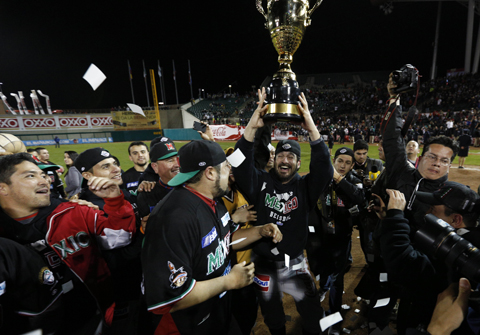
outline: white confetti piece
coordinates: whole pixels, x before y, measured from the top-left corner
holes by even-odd
[[[349,305],[345,304],[344,303],[341,307],[343,308],[341,309],[349,310],[351,307]]]
[[[269,151],[275,150],[275,147],[270,143],[269,142],[268,146],[267,146]]]
[[[388,298],[381,299],[377,300],[376,304],[375,304],[374,308],[382,307],[388,305],[388,304],[390,300],[389,296]]]
[[[105,74],[95,65],[94,66],[93,62],[87,70],[83,77],[91,86],[93,90],[96,90],[103,82],[106,78]]]
[[[315,233],[315,228],[313,226],[309,226],[309,232],[311,233]]]
[[[304,270],[305,266],[305,259],[300,263],[296,264],[292,266],[292,271],[300,270]]]
[[[133,113],[136,113],[141,115],[145,117],[145,115],[141,107],[137,105],[131,103],[127,103],[128,106]]]
[[[379,277],[380,282],[387,282],[388,280],[388,274],[386,273],[380,273],[380,279]]]
[[[247,239],[246,238],[246,237],[242,238],[241,238],[230,243],[229,246],[231,246],[239,243]]]
[[[321,319],[320,320],[320,325],[322,332],[329,328],[330,327],[335,324],[342,321],[343,319],[340,313],[338,312],[335,313]]]
[[[289,267],[290,260],[290,256],[287,254],[285,254],[285,266],[288,267]]]
[[[241,150],[240,149],[236,149],[232,154],[227,157],[227,161],[229,162],[231,166],[235,167],[235,168],[241,165],[245,159],[245,157]]]
[[[361,301],[363,299],[361,297],[357,297],[357,301]]]
[[[354,311],[355,313],[359,313],[361,311],[359,309],[355,309]]]
[[[274,255],[278,255],[279,253],[278,249],[276,248],[272,249],[271,251]]]

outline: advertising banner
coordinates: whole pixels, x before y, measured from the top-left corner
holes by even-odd
[[[223,125],[210,125],[210,130],[211,128],[215,140],[224,140],[228,141],[229,140],[236,141],[240,139],[243,134],[245,130],[245,126]],[[293,135],[291,131],[283,131],[279,129],[274,129],[272,132],[271,140],[277,141],[282,140],[288,139],[293,140],[297,140],[297,137]]]
[[[105,137],[101,138],[91,138],[69,139],[62,139],[60,140],[60,144],[91,144],[102,143],[113,142],[113,139],[110,137],[107,138]],[[53,139],[51,140],[27,140],[22,142],[28,147],[31,146],[40,146],[55,145],[55,141]]]
[[[112,117],[114,129],[120,131],[129,130],[158,129],[156,114],[155,110],[144,110],[145,117],[139,114],[134,113],[130,111],[116,111],[112,112]]]

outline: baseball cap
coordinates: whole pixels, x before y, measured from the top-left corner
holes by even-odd
[[[37,163],[37,166],[42,170],[47,171],[51,170],[55,171],[61,168],[59,165],[50,165],[41,163]]]
[[[150,154],[150,158],[152,162],[165,159],[174,156],[178,154],[177,150],[173,142],[169,138],[165,137],[163,137],[161,141],[156,143],[151,147]]]
[[[98,163],[105,159],[114,157],[106,149],[99,147],[95,148],[87,149],[78,156],[74,161],[74,165],[80,173],[88,171],[94,166]]]
[[[296,154],[298,159],[300,159],[301,155],[301,150],[300,146],[298,142],[293,140],[283,140],[279,141],[276,147],[275,155],[279,154],[281,152],[288,151],[293,153]]]
[[[334,158],[335,159],[340,155],[348,155],[354,158],[354,151],[351,149],[347,147],[342,147],[338,149],[337,149],[335,153]]]
[[[426,192],[416,192],[417,199],[421,202],[432,205],[444,205],[450,208],[454,211],[461,214],[466,214],[480,211],[480,196],[468,187],[459,183],[448,181],[438,190],[432,193]]]
[[[181,147],[178,152],[180,168],[180,172],[168,182],[168,186],[177,186],[184,183],[193,177],[199,172],[210,166],[215,166],[225,161],[226,157],[224,152],[219,144],[213,141],[199,140],[195,140]]]
[[[164,142],[171,141],[171,139],[167,137],[163,136],[158,136],[160,137],[157,137],[152,140],[151,139],[150,145],[150,149],[152,149],[154,145],[160,142]]]

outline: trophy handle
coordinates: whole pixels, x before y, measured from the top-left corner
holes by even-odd
[[[323,0],[317,0],[314,6],[309,10],[307,14],[308,18],[310,18],[313,13],[321,4]],[[258,5],[258,0],[257,3]]]
[[[262,0],[256,0],[256,7],[259,12],[264,16],[265,20],[268,20],[267,16],[263,8],[262,4]],[[322,1],[324,0],[320,0],[320,2]]]

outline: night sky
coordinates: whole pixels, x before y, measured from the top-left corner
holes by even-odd
[[[274,73],[278,69],[277,55],[264,24],[264,18],[256,9],[254,0],[153,1],[26,1],[17,0],[0,2],[0,81],[11,105],[17,106],[10,92],[24,91],[28,108],[33,109],[29,95],[31,89],[38,89],[49,95],[54,109],[97,108],[110,108],[132,102],[127,63],[130,59],[136,105],[147,106],[142,60],[157,73],[157,59],[162,64],[168,104],[175,103],[172,60],[175,60],[180,104],[190,100],[187,59],[191,62],[194,96],[198,97],[198,88],[204,88],[207,93],[228,92],[228,85],[232,84],[232,90],[243,93],[254,85],[259,86],[265,77]],[[393,14],[386,15],[367,0],[325,0],[312,16],[312,23],[294,57],[292,68],[296,74],[384,70],[394,70],[406,63],[414,64],[426,78],[430,76],[438,2],[394,3]],[[447,69],[464,67],[464,60],[467,8],[455,1],[443,2],[438,60],[438,74],[444,76]],[[94,92],[82,77],[92,62],[107,75],[106,81]],[[478,28],[477,23],[474,27],[474,42]],[[148,79],[150,101],[152,96]],[[44,99],[40,99],[45,109]]]

